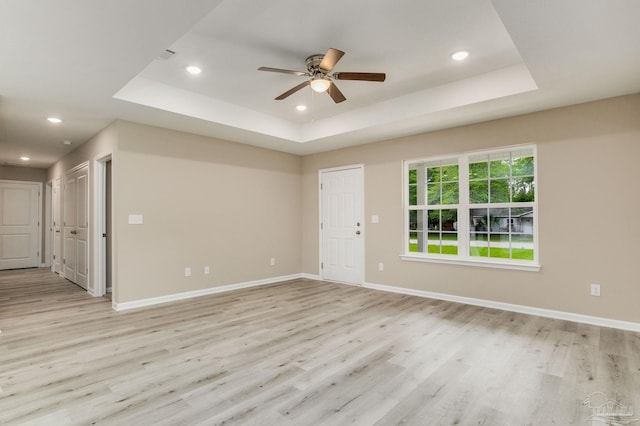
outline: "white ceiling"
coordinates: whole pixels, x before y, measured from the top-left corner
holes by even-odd
[[[20,155],[31,156],[30,167],[47,167],[118,118],[300,154],[312,153],[640,91],[640,0],[401,0],[393,2],[358,0],[319,3],[306,0],[189,0],[56,0],[9,0],[0,2],[0,164],[20,164]],[[334,71],[386,72],[386,82],[338,81],[347,101],[336,105],[327,94],[317,94],[308,87],[279,102],[273,98],[303,81],[305,77],[256,71],[261,66],[305,71],[305,57],[324,52],[331,47],[346,51]],[[455,63],[449,56],[458,50],[469,50],[469,59]],[[194,63],[204,70],[198,77],[187,74],[184,69]],[[47,116],[59,116],[64,121],[56,126],[45,121]],[[167,48],[177,52],[169,60],[158,59]],[[308,105],[306,112],[295,111],[298,103]]]

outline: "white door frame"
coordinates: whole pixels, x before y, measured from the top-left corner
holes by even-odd
[[[362,211],[362,226],[363,236],[359,239],[361,246],[362,258],[360,275],[362,278],[362,282],[356,283],[346,283],[344,284],[363,285],[365,281],[365,265],[366,261],[365,252],[365,239],[366,235],[364,210],[365,212],[365,205],[364,190],[365,186],[364,175],[364,163],[356,164],[329,168],[319,169],[318,174],[319,219],[318,223],[319,249],[318,267],[320,279],[324,279],[324,274],[322,266],[323,258],[323,230],[321,226],[323,218],[323,199],[321,186],[323,181],[323,173],[356,169],[359,169],[361,174],[361,189]]]
[[[93,164],[95,172],[94,175],[94,197],[93,201],[94,205],[93,250],[94,255],[93,264],[94,265],[92,279],[93,285],[88,292],[97,298],[106,295],[106,242],[102,235],[106,232],[106,204],[105,200],[106,192],[106,163],[112,160],[113,155],[111,151],[94,157]],[[112,254],[111,252],[112,266],[111,277],[114,278],[113,269],[113,236],[112,234]],[[112,224],[111,229],[113,234],[113,198],[112,199],[111,205],[112,213],[111,211]],[[115,296],[116,286],[112,285],[112,294],[115,300]],[[113,162],[112,161],[111,176],[113,184]],[[113,192],[113,185],[111,187]]]
[[[52,195],[53,181],[48,181],[45,186],[45,198],[44,196],[45,204],[45,225],[44,230],[45,242],[43,252],[44,250],[44,262],[42,262],[41,267],[54,267],[51,261],[53,240],[52,213]]]

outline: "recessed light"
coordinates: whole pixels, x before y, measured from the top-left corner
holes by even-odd
[[[30,157],[26,156],[22,156],[21,155],[20,160],[25,161],[29,161],[30,159]]]
[[[61,123],[62,120],[60,118],[54,117],[48,117],[47,120],[51,123],[57,124]]]
[[[69,140],[63,140],[63,144],[66,145],[70,145],[73,143]]]
[[[296,108],[296,110],[300,111],[304,111],[308,108],[307,107],[306,105],[297,105]]]
[[[194,65],[190,65],[192,66],[188,66],[186,69],[190,74],[195,75],[199,74],[202,72],[201,68],[198,67]]]
[[[465,51],[456,51],[458,52],[454,52],[451,56],[451,58],[457,61],[459,61],[463,60],[467,58],[469,54],[469,52]]]

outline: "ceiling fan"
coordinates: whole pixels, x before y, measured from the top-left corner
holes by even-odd
[[[307,72],[296,71],[276,68],[264,67],[257,68],[261,71],[275,72],[295,75],[305,77],[311,77],[310,79],[294,87],[275,98],[275,100],[282,100],[305,87],[310,85],[313,90],[317,92],[327,92],[336,104],[342,102],[347,99],[332,80],[353,80],[379,82],[384,82],[386,77],[385,73],[342,72],[337,72],[331,73],[337,62],[341,59],[345,52],[333,48],[329,48],[325,55],[319,54],[309,56],[306,61]]]

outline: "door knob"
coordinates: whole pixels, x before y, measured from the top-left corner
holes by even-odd
[[[78,233],[74,230],[70,231],[71,234],[76,234]]]
[[[361,234],[360,230],[357,230],[356,233],[356,235],[360,235]]]

